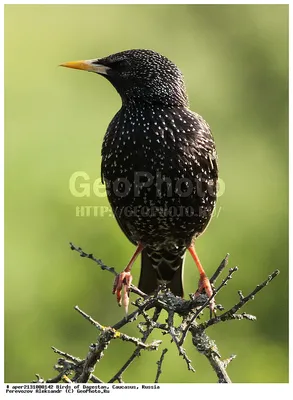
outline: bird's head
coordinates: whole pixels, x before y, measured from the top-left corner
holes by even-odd
[[[120,52],[103,58],[62,63],[61,66],[93,72],[102,75],[108,79],[116,89],[120,95],[123,103],[134,102],[138,102],[157,103],[167,105],[186,106],[188,102],[183,76],[177,66],[168,59],[160,54],[150,50],[144,50],[137,49]]]

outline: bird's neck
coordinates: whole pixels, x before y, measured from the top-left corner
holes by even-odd
[[[180,105],[175,105],[159,103],[137,102],[130,102],[122,103],[122,106],[120,110],[120,115],[130,116],[134,116],[140,119],[145,117],[143,116],[148,116],[148,118],[152,118],[163,113],[170,113],[173,109],[177,110],[177,113],[181,109],[186,109],[187,107]]]
[[[125,99],[122,98],[122,108],[125,109],[161,109],[182,108],[188,108],[188,101],[176,102],[171,102],[173,101],[168,102],[154,101],[148,101],[148,99],[137,98]]]
[[[127,91],[119,92],[122,102],[123,106],[128,107],[158,107],[188,107],[189,103],[187,94],[185,90],[182,89],[175,92],[160,92],[156,93],[152,92],[146,94],[138,90],[134,93],[132,90],[130,94]]]

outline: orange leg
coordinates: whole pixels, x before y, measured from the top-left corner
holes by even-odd
[[[132,257],[126,267],[121,273],[116,276],[114,281],[112,293],[115,294],[116,292],[117,301],[120,307],[122,302],[126,312],[126,315],[128,311],[129,299],[129,293],[130,287],[132,280],[131,269],[135,261],[139,255],[142,251],[144,247],[141,243],[139,243]],[[123,294],[121,300],[121,293],[123,289]]]
[[[209,298],[213,295],[213,291],[209,280],[196,253],[193,243],[188,249],[192,257],[195,262],[199,272],[200,276],[198,289],[195,295],[198,295],[204,291],[206,291],[205,292]],[[210,303],[210,307],[211,313],[216,311],[215,310],[215,304],[214,297]]]

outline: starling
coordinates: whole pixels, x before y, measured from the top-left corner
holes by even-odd
[[[185,254],[188,249],[196,263],[200,276],[197,294],[205,292],[209,298],[213,293],[210,283],[195,251],[194,240],[202,234],[210,221],[216,200],[218,172],[217,157],[214,140],[209,126],[201,116],[188,109],[188,98],[182,74],[176,65],[168,59],[154,51],[142,49],[135,49],[117,53],[104,58],[63,63],[62,66],[94,72],[104,76],[116,89],[122,99],[122,106],[112,120],[105,135],[102,147],[102,160],[101,169],[102,179],[105,183],[109,202],[120,227],[129,240],[137,247],[133,256],[124,270],[119,274],[114,283],[114,292],[120,305],[123,290],[123,304],[127,310],[130,285],[132,280],[131,271],[132,265],[141,252],[141,273],[138,286],[140,290],[147,294],[151,294],[164,282],[176,296],[183,296],[182,274]],[[214,309],[214,304],[212,300],[209,308]]]

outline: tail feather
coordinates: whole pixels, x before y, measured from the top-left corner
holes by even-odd
[[[173,294],[178,296],[183,297],[183,286],[182,281],[184,258],[179,255],[175,257],[173,254],[164,254],[160,257],[160,253],[155,253],[150,255],[146,249],[142,251],[141,260],[141,273],[138,288],[147,294],[152,294],[162,282],[166,280],[167,286],[171,290]]]

